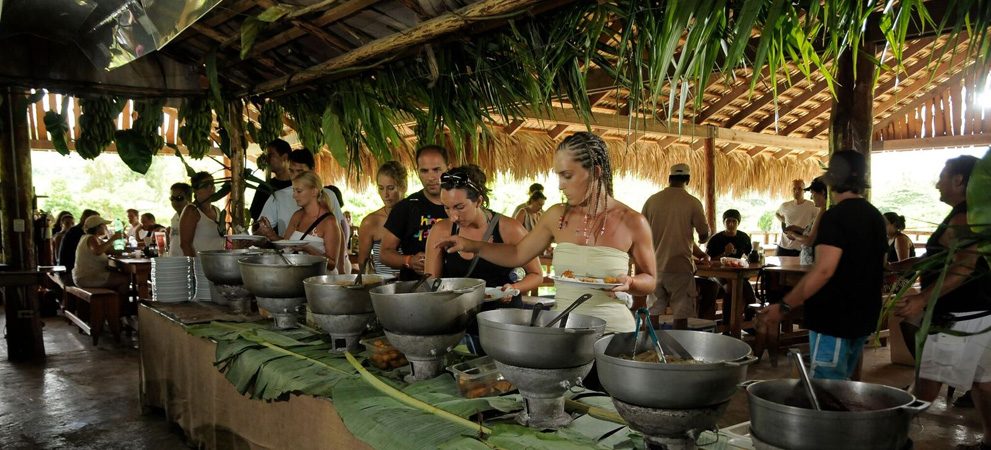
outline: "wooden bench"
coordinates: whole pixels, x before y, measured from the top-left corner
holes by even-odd
[[[97,345],[99,337],[102,332],[104,321],[108,322],[115,341],[120,342],[121,324],[120,318],[121,306],[116,291],[102,288],[86,288],[75,286],[66,286],[65,291],[67,296],[72,298],[73,309],[63,311],[67,319],[77,325],[81,331],[92,336],[94,345]]]

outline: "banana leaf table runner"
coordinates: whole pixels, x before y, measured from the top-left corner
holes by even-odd
[[[471,399],[461,397],[453,377],[445,376],[408,385],[400,381],[400,371],[382,371],[362,365],[367,354],[349,355],[330,353],[331,345],[319,331],[306,327],[293,330],[272,330],[268,322],[254,323],[213,322],[182,327],[190,335],[216,342],[214,365],[241,395],[273,405],[309,396],[331,398],[336,412],[349,433],[369,446],[378,449],[570,449],[579,448],[602,449],[643,449],[642,437],[622,424],[606,394],[582,398],[581,403],[599,412],[598,418],[593,414],[580,415],[570,426],[555,432],[542,432],[517,425],[513,420],[515,413],[522,409],[522,398],[517,394]],[[714,434],[706,432],[698,439],[705,449],[731,448]],[[322,427],[320,423],[309,421],[308,427]]]

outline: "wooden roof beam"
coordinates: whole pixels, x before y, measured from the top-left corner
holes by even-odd
[[[240,37],[237,35],[228,37],[213,29],[195,23],[191,26],[205,36],[219,42],[223,47],[225,42],[232,48],[237,51],[240,52],[240,46],[238,43],[228,42],[228,40],[236,40]],[[270,58],[260,57],[255,59],[262,65],[276,73],[285,73],[285,71],[278,67]]]
[[[734,143],[729,143],[721,148],[722,153],[727,154],[734,150],[740,146],[740,144]]]
[[[717,101],[705,107],[695,118],[694,123],[701,124],[714,114],[718,112],[724,107],[736,100],[750,89],[750,82],[745,78],[742,83],[733,88],[731,92],[724,95]],[[760,77],[765,77],[769,74],[766,66],[759,74]]]
[[[765,147],[757,146],[747,151],[747,153],[749,156],[753,157],[757,155],[765,150]]]
[[[688,123],[664,122],[653,120],[645,120],[641,117],[636,117],[636,130],[644,133],[648,136],[653,135],[678,136],[698,138],[713,137],[720,141],[749,145],[756,145],[826,153],[828,149],[828,142],[819,140],[759,133]],[[530,110],[524,112],[528,118],[555,123],[614,130],[626,135],[630,129],[631,116],[601,114],[591,113],[589,124],[570,108],[552,107],[539,112]]]
[[[351,49],[351,45],[336,37],[331,35],[316,25],[306,20],[298,18],[299,14],[294,17],[287,19],[290,24],[305,31],[307,33],[330,46],[335,48],[345,53]],[[277,4],[272,0],[256,0],[259,5],[269,9]]]
[[[568,129],[569,125],[565,124],[559,124],[547,132],[552,140],[556,140]]]
[[[963,78],[969,73],[966,67],[959,72],[948,79],[931,91],[932,95],[922,95],[900,107],[889,115],[874,125],[874,129],[880,131],[887,127],[891,122],[902,118],[908,113],[915,110],[920,105],[932,99],[933,95],[941,93],[946,88],[960,83]],[[897,98],[894,96],[879,107],[885,106],[890,108],[892,101]],[[905,100],[905,95],[899,95],[900,100]],[[877,107],[874,112],[877,114]],[[927,79],[922,81],[929,81]]]
[[[514,120],[504,127],[502,131],[507,135],[512,136],[518,132],[522,128],[526,121],[520,120]]]
[[[341,20],[377,3],[383,0],[352,0],[341,4],[324,12],[321,16],[307,22],[314,27],[323,31],[322,27]],[[278,34],[267,40],[259,43],[252,48],[246,56],[247,59],[251,58],[297,39],[307,34],[308,30],[296,27]],[[351,47],[336,37],[332,38],[346,45],[341,51],[350,51]],[[325,32],[326,36],[331,36]]]
[[[773,158],[776,159],[780,159],[786,156],[792,152],[792,150],[790,149],[781,149],[773,154]]]
[[[495,16],[520,11],[539,4],[541,0],[483,0],[458,10],[443,14],[433,19],[421,23],[404,32],[375,40],[349,52],[292,74],[260,83],[248,92],[240,92],[241,97],[251,94],[261,95],[318,80],[332,73],[338,73],[374,59],[395,53],[416,45],[420,45],[449,34],[464,30],[479,21]]]
[[[881,141],[873,141],[872,146],[872,152],[904,151],[943,148],[950,147],[969,147],[973,146],[984,147],[991,145],[991,134],[985,134],[954,136],[942,136],[918,139],[901,139]]]
[[[775,90],[770,90],[757,99],[753,101],[746,107],[726,122],[719,124],[724,127],[730,128],[748,117],[755,112],[761,109],[775,98],[775,92],[779,95],[793,88],[796,84],[789,80],[795,77],[789,77],[782,75],[780,80],[777,85]],[[790,70],[790,66],[786,68]]]

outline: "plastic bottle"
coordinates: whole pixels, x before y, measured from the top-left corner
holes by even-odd
[[[115,240],[114,239],[113,246],[114,250],[119,251],[123,251],[125,247],[125,241],[123,235],[125,229],[123,223],[124,223],[121,219],[117,219],[117,220],[114,224],[114,232],[119,231],[122,235]]]

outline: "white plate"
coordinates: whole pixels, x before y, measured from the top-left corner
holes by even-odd
[[[585,288],[588,288],[607,291],[613,288],[621,285],[621,283],[604,283],[601,278],[589,277],[579,277],[597,281],[593,282],[586,282],[582,281],[578,278],[569,278],[558,276],[549,277],[557,283],[571,284]]]
[[[230,240],[243,240],[257,242],[265,241],[267,238],[263,236],[259,235],[237,234],[227,235],[226,238]]]
[[[515,296],[520,294],[520,291],[515,289],[509,289],[505,291],[502,291],[501,287],[493,287],[489,288],[485,288],[485,302],[495,301],[500,299],[506,296]]]
[[[306,245],[310,242],[309,241],[303,240],[280,240],[276,241],[271,242],[275,247],[280,248],[299,246]]]

